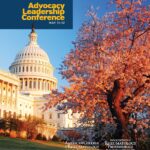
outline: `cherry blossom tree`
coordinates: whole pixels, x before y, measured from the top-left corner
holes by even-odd
[[[116,131],[114,135],[115,138],[128,138],[132,136],[136,138],[135,133],[148,127],[149,120],[148,119],[150,102],[149,101],[150,88],[149,84],[150,72],[150,32],[149,34],[150,26],[150,12],[149,10],[150,6],[143,4],[142,0],[112,0],[111,3],[116,6],[114,12],[108,13],[102,18],[98,18],[98,12],[91,10],[88,12],[89,20],[83,23],[76,40],[74,43],[74,49],[66,56],[60,69],[60,72],[65,79],[70,83],[69,87],[64,87],[64,92],[53,91],[49,98],[50,100],[47,107],[51,107],[61,102],[64,104],[62,108],[65,110],[70,109],[74,112],[78,112],[82,114],[84,118],[92,118],[99,122],[114,124],[116,127]],[[129,134],[129,127],[131,128],[131,132]]]

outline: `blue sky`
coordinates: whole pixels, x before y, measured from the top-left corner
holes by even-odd
[[[72,41],[74,41],[77,35],[78,31],[81,26],[82,22],[87,19],[86,14],[87,11],[90,7],[92,5],[95,7],[99,6],[100,7],[99,11],[99,15],[102,16],[106,13],[107,9],[107,4],[106,6],[107,0],[73,0],[74,4],[73,5],[73,29],[64,30],[58,29],[60,30],[46,30],[42,29],[40,30],[36,30],[36,31],[38,35],[38,42],[41,48],[43,48],[48,54],[51,62],[55,69],[54,75],[58,80],[58,89],[62,86],[67,85],[66,81],[62,79],[60,74],[58,74],[58,69],[66,54],[73,48]],[[7,30],[1,29],[0,32],[0,53],[1,51],[0,58],[0,69],[8,71],[8,69],[10,65],[13,61],[15,57],[15,56],[19,51],[23,49],[28,42],[28,35],[31,31],[26,29],[10,30],[12,29]]]

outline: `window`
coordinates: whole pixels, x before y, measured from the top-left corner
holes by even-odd
[[[38,81],[38,88],[40,91],[40,81]]]
[[[50,112],[49,117],[49,119],[52,119],[52,114]]]
[[[11,117],[11,111],[9,111],[8,116],[10,119]]]
[[[36,88],[36,81],[34,81],[34,88]]]
[[[23,81],[21,79],[21,85],[20,86],[22,90],[23,87]]]
[[[27,88],[27,81],[25,81],[25,85]]]
[[[30,67],[30,72],[32,72],[32,67]]]
[[[20,109],[19,118],[23,117],[22,116],[22,111]]]
[[[59,128],[60,127],[60,123],[57,123],[57,127]]]
[[[58,112],[57,117],[60,118],[60,113],[59,114]]]
[[[3,117],[6,118],[7,117],[6,110],[4,110],[3,113]]]
[[[26,67],[26,72],[28,72],[28,67]]]
[[[45,80],[45,90],[47,90],[47,84]]]
[[[25,117],[27,120],[27,114],[25,112]]]
[[[48,89],[49,91],[49,87],[50,87],[48,82]]]
[[[19,72],[21,72],[21,67],[19,67]]]
[[[42,114],[42,119],[44,119],[44,114]]]
[[[30,113],[28,116],[28,119],[32,118],[31,117]]]
[[[32,81],[30,81],[29,88],[32,88]]]
[[[13,118],[16,118],[16,112],[13,113]]]
[[[24,71],[24,66],[22,69],[23,73]]]
[[[42,90],[44,90],[44,80],[42,83]]]

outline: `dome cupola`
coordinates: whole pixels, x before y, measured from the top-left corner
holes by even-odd
[[[56,88],[57,82],[56,78],[53,75],[54,68],[53,67],[50,62],[49,58],[46,52],[41,48],[40,47],[37,42],[37,34],[35,31],[34,27],[33,26],[31,32],[29,35],[29,42],[26,47],[17,54],[14,61],[9,68],[10,72],[15,74],[19,76],[21,84],[20,87],[21,92],[28,94],[37,95],[39,95],[48,94],[51,90]]]

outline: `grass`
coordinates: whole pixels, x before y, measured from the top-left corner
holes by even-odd
[[[63,143],[51,142],[33,141],[29,141],[27,140],[14,138],[13,140],[13,138],[5,137],[0,136],[0,150],[65,150],[65,145]]]

